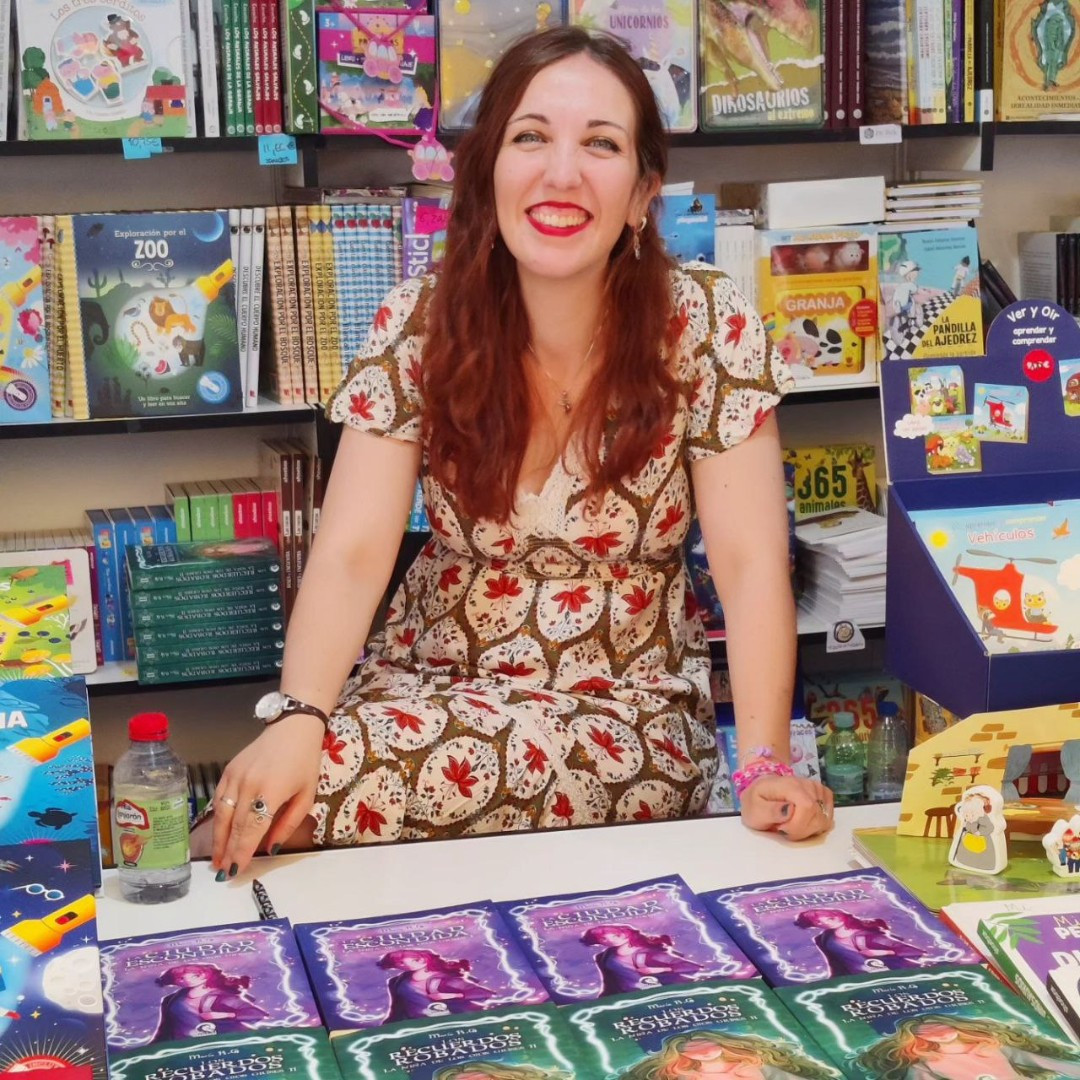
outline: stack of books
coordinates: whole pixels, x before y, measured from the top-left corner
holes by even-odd
[[[805,521],[795,528],[805,585],[800,605],[810,614],[830,624],[846,618],[860,624],[883,624],[885,617],[886,524],[884,518],[863,509],[837,511]]]
[[[977,179],[938,180],[921,180],[901,183],[886,187],[885,221],[890,229],[907,228],[948,227],[980,217],[982,207],[982,181]]]
[[[281,564],[276,546],[270,539],[257,537],[233,541],[129,547],[126,553],[126,576],[134,622],[138,676],[142,683],[162,683],[272,674],[280,669],[284,644],[284,622],[280,584]]]

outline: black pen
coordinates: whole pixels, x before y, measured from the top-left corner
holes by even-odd
[[[252,881],[252,893],[260,920],[278,919],[278,915],[265,887],[257,878]]]

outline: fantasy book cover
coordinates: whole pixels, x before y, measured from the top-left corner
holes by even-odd
[[[679,264],[695,262],[713,263],[715,259],[716,197],[711,194],[695,195],[663,195],[659,229],[667,252]]]
[[[974,226],[963,225],[956,228],[878,233],[879,290],[882,308],[881,328],[884,360],[982,355],[984,348],[977,233]]]
[[[701,894],[703,901],[772,986],[797,985],[845,976],[949,964],[978,964],[983,959],[940,923],[919,901],[879,869],[868,869],[800,879],[788,879]]]
[[[534,0],[520,5],[501,0],[437,0],[436,8],[439,30],[440,130],[463,130],[472,126],[482,90],[495,63],[515,40],[531,32],[564,24],[566,20],[565,0]]]
[[[783,4],[767,0],[700,0],[699,10],[701,61],[701,126],[707,130],[723,130],[734,127],[796,127],[823,125],[824,38],[821,0],[787,0]]]
[[[219,585],[230,582],[265,581],[275,585],[280,568],[280,559],[275,541],[262,537],[241,539],[141,546],[129,546],[125,553],[125,572],[132,591],[177,590],[184,586]],[[275,591],[267,586],[267,595]]]
[[[1080,1050],[1067,1044],[1049,1023],[984,969],[975,967],[944,967],[926,971],[853,977],[801,988],[785,987],[775,991],[824,1051],[854,1080],[1016,1080],[1021,1077],[1067,1078],[1080,1076]]]
[[[300,924],[295,931],[326,1026],[332,1031],[372,1027],[388,1023],[491,1010],[510,1005],[523,1006],[547,1002],[548,995],[493,904],[483,902],[455,908],[344,922]]]
[[[64,566],[32,565],[0,566],[0,683],[36,677],[60,677],[73,675],[70,625],[70,600],[67,593],[67,576]]]
[[[717,1075],[774,1078],[778,1080],[840,1080],[842,1074],[832,1066],[786,1008],[761,982],[723,982],[657,988],[567,1009],[564,1017],[582,1048],[579,1060],[585,1074],[598,1080],[646,1080]]]
[[[26,119],[26,137],[32,140],[182,136],[195,135],[192,42],[187,6],[177,0],[125,0],[72,3],[67,0],[15,0],[18,35],[18,76],[23,96],[22,114]]]
[[[72,224],[78,296],[91,418],[197,414],[242,411],[242,401],[232,261],[226,215],[215,210],[166,213],[75,215]]]
[[[559,1011],[551,1004],[508,1008],[465,1016],[402,1022],[335,1038],[332,1044],[344,1080],[592,1080],[588,1075],[578,1070],[579,1048],[571,1037]]]
[[[110,1052],[135,1050],[155,1043],[276,1029],[321,1027],[321,1023],[290,924],[285,919],[127,938],[101,944],[101,966],[104,991],[106,1037]]]
[[[1038,504],[910,511],[910,516],[930,557],[988,653],[1069,649],[1080,646],[1080,540],[1069,524],[1080,524],[1080,499]]]
[[[85,842],[44,842],[31,845],[0,846],[0,1075],[33,1072],[37,1070],[67,1070],[65,1080],[106,1080],[106,1062],[98,956],[93,874],[97,869],[96,855]]]
[[[0,217],[0,424],[47,422],[51,417],[49,385],[49,354],[47,345],[42,282],[42,250],[39,217]]]
[[[128,1053],[110,1054],[109,1080],[193,1080],[197,1078],[252,1077],[262,1080],[340,1080],[337,1064],[326,1033],[319,1029],[280,1029],[253,1033],[224,1034],[200,1040],[158,1044]]]
[[[654,91],[666,127],[673,132],[693,132],[697,126],[696,90],[697,82],[696,0],[570,0],[570,24],[603,31],[619,38],[642,69]]]
[[[1053,119],[1076,119],[1080,114],[1080,50],[1076,42],[1080,7],[1075,0],[997,0],[995,58],[998,67],[995,92],[998,120],[1029,121]]]
[[[629,885],[619,889],[546,897],[498,904],[552,998],[561,1005],[665,985],[721,979],[753,978],[757,971],[678,875]]]
[[[94,887],[100,886],[99,834],[88,701],[84,680],[80,677],[23,679],[0,684],[0,844],[40,844],[51,841],[85,841],[91,845],[92,855],[87,861]]]

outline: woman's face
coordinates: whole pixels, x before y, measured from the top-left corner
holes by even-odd
[[[915,1033],[918,1037],[935,1043],[944,1044],[956,1041],[959,1037],[959,1032],[951,1026],[941,1023],[928,1023],[920,1025],[915,1029]]]
[[[427,967],[427,961],[424,957],[417,955],[406,955],[399,960],[398,966],[407,971],[415,971],[422,970]]]
[[[723,1047],[713,1042],[703,1039],[691,1039],[682,1047],[680,1052],[684,1057],[696,1062],[719,1062],[725,1060],[725,1052]]]
[[[813,915],[813,921],[820,927],[827,929],[838,929],[844,927],[844,920],[839,916],[834,913],[824,912]]]
[[[631,95],[615,75],[583,53],[550,64],[533,78],[508,124],[493,172],[496,212],[500,234],[516,261],[523,285],[533,281],[586,279],[603,275],[611,251],[627,224],[636,229],[648,206],[650,193],[639,179],[636,148],[636,117]]]
[[[600,935],[602,942],[610,946],[622,946],[628,944],[631,936],[624,931],[616,930],[605,930]]]
[[[204,985],[207,981],[206,973],[196,970],[190,970],[181,973],[176,979],[177,985],[189,988]]]

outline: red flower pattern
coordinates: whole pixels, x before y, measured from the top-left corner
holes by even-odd
[[[602,693],[610,689],[615,685],[614,681],[597,676],[593,676],[576,682],[571,688],[571,692],[582,693]]]
[[[662,739],[653,738],[648,741],[655,747],[681,763],[689,763],[690,759],[688,757],[668,735]]]
[[[590,602],[589,587],[585,585],[579,585],[552,595],[553,599],[558,602],[560,613],[576,613],[580,612],[584,604]]]
[[[611,733],[594,727],[589,728],[589,737],[592,742],[617,762],[622,763],[622,754],[626,752],[626,748],[618,744]]]
[[[543,749],[538,746],[530,740],[525,740],[526,751],[524,757],[527,764],[528,771],[533,772],[544,773],[546,764],[549,760],[548,756]]]
[[[530,667],[523,662],[519,662],[501,661],[495,669],[497,673],[513,678],[526,677],[535,673],[536,668]]]
[[[441,573],[438,584],[438,589],[446,593],[451,585],[457,585],[461,583],[460,578],[461,566],[457,564],[447,568]]]
[[[574,816],[574,809],[568,795],[562,792],[557,792],[555,801],[552,807],[552,812],[554,816],[565,819],[568,824]]]
[[[487,588],[484,594],[487,599],[497,600],[506,597],[512,598],[521,595],[523,591],[518,582],[518,578],[502,573],[496,578],[488,578],[486,582]]]
[[[611,551],[620,543],[620,533],[615,531],[607,531],[602,534],[585,536],[575,539],[573,543],[599,558],[606,558]]]
[[[387,716],[395,722],[399,729],[403,731],[406,729],[418,734],[423,726],[423,722],[419,716],[391,707],[385,707]]]
[[[653,814],[651,808],[647,802],[641,800],[638,805],[639,807],[632,816],[634,820],[641,821],[653,820]]]
[[[456,786],[460,794],[467,799],[472,797],[472,787],[477,783],[479,778],[472,775],[472,764],[463,758],[460,762],[452,754],[449,758],[449,765],[442,769],[443,776],[452,784]]]
[[[747,320],[746,315],[740,312],[736,312],[728,316],[725,320],[728,330],[724,340],[724,344],[733,344],[737,346],[741,343],[742,334],[746,328]]]
[[[659,534],[664,536],[685,517],[685,510],[675,505],[670,505],[664,515],[657,527]]]
[[[332,732],[328,730],[325,734],[322,745],[322,751],[333,764],[342,765],[345,763],[340,753],[346,748],[346,742],[338,737]]]
[[[629,593],[623,594],[621,597],[627,606],[627,612],[631,617],[636,616],[647,610],[652,603],[655,596],[655,590],[646,591],[642,586],[634,586]]]
[[[381,829],[383,825],[387,824],[387,820],[383,815],[363,801],[359,801],[355,814],[358,831],[361,836],[366,832],[370,832],[377,837],[382,835]]]
[[[350,412],[366,421],[374,421],[374,415],[372,409],[374,402],[366,393],[361,392],[350,396]]]
[[[391,308],[384,305],[379,308],[376,313],[373,320],[373,325],[378,331],[383,332],[386,330],[389,320],[392,316],[393,312]]]

